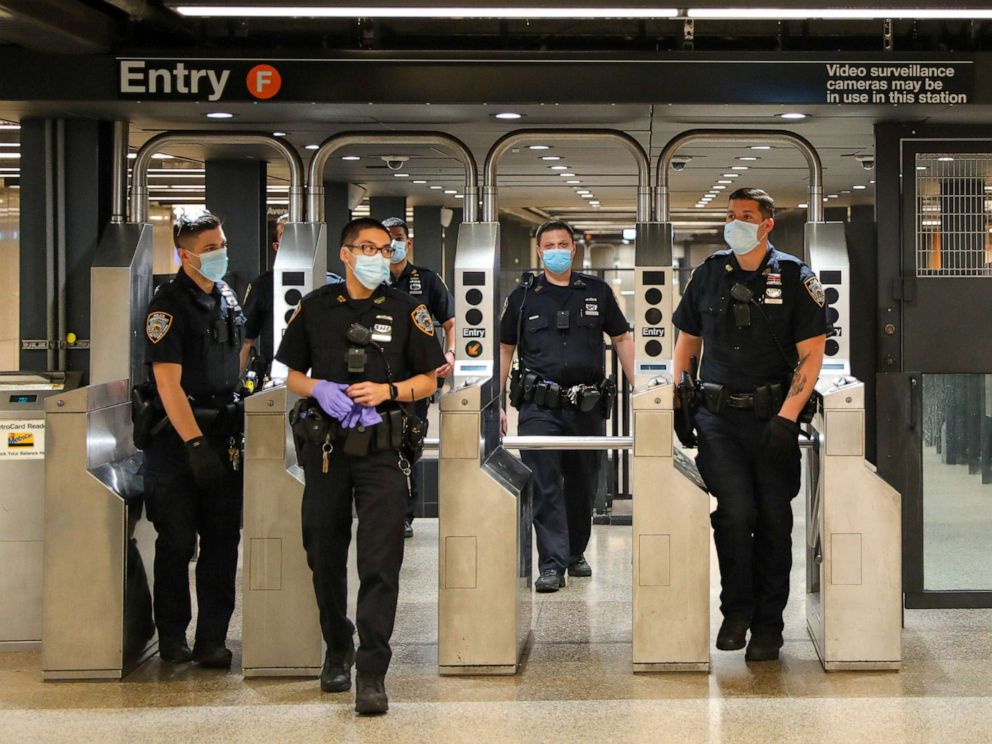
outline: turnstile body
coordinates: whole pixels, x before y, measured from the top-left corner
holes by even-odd
[[[821,379],[816,388],[821,403],[812,425],[813,445],[807,452],[807,626],[824,670],[898,670],[901,664],[902,587],[901,582],[901,495],[881,479],[864,459],[864,385],[853,378]]]
[[[709,498],[676,468],[673,449],[673,386],[666,377],[657,383],[634,393],[632,399],[634,440],[633,457],[633,562],[632,571],[633,639],[632,657],[634,672],[681,671],[709,671],[709,578],[710,548]]]
[[[0,374],[0,480],[4,484],[0,491],[0,588],[0,650],[20,650],[40,647],[42,632],[42,608],[45,462],[46,451],[45,400],[79,386],[81,373],[52,372],[48,373],[10,372]]]
[[[143,483],[138,472],[142,459],[131,443],[129,384],[125,379],[75,390],[46,400],[45,519],[42,669],[44,679],[120,678],[157,649],[151,602],[152,561],[155,532],[143,515],[142,502]]]
[[[301,511],[304,475],[298,465],[286,414],[296,399],[284,385],[264,390],[246,399],[246,442],[244,484],[243,561],[242,570],[243,596],[243,673],[245,677],[280,676],[318,676],[322,664],[322,641],[311,573],[302,544]]]
[[[485,442],[485,431],[496,432],[492,421],[484,422],[484,416],[498,416],[498,399],[483,408],[480,402],[487,385],[465,384],[441,398],[441,432],[440,437],[438,663],[441,675],[474,674],[514,674],[531,633],[532,607],[532,513],[530,471],[517,459],[495,442]]]

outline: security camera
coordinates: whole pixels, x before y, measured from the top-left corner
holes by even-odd
[[[684,170],[689,161],[692,159],[690,156],[679,156],[672,159],[671,164],[672,169],[676,171],[680,171]]]
[[[386,155],[380,157],[386,164],[389,169],[394,170],[400,170],[410,158],[408,156],[396,155]]]
[[[857,159],[860,163],[863,169],[868,170],[868,171],[873,170],[874,166],[875,160],[873,155],[864,155],[862,156],[858,156]]]

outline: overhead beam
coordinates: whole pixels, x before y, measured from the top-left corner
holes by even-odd
[[[112,49],[115,38],[115,23],[110,17],[92,9],[75,0],[0,0],[0,19],[4,11],[10,18],[0,21],[0,39],[34,50],[61,53],[87,53],[106,52]]]

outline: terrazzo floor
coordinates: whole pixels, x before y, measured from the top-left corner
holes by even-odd
[[[413,742],[599,742],[604,741],[689,742],[989,742],[992,736],[992,610],[908,611],[903,639],[904,667],[900,673],[823,673],[805,632],[802,553],[797,550],[782,660],[778,663],[746,664],[742,652],[712,652],[712,673],[632,675],[630,665],[630,528],[597,525],[588,555],[595,572],[593,579],[574,580],[562,592],[535,597],[534,636],[521,672],[513,677],[439,677],[436,672],[437,521],[417,520],[415,537],[407,542],[392,668],[386,682],[392,704],[388,716],[373,719],[355,717],[351,694],[322,695],[314,679],[243,679],[240,675],[240,611],[231,630],[236,664],[231,672],[167,666],[153,658],[122,682],[41,682],[39,652],[0,653],[0,742]],[[718,629],[716,556],[712,556],[713,637]],[[801,547],[805,527],[798,513],[794,541]]]

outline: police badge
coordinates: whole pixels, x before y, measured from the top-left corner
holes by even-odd
[[[149,314],[146,319],[146,334],[148,338],[153,344],[157,344],[168,332],[171,327],[173,320],[173,316],[168,313],[157,311]]]

